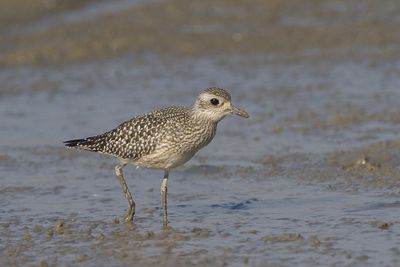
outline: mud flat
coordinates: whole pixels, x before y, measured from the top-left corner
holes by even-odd
[[[252,2],[237,0],[201,1],[163,0],[157,1],[121,0],[115,1],[115,8],[104,1],[99,1],[88,8],[86,3],[95,1],[38,1],[42,4],[32,4],[31,1],[19,0],[15,1],[3,1],[3,31],[7,34],[2,34],[1,45],[0,65],[5,66],[32,64],[64,64],[78,61],[98,59],[109,59],[129,53],[140,54],[147,52],[163,55],[170,54],[183,57],[245,54],[266,54],[279,55],[289,61],[330,59],[331,60],[362,60],[366,58],[377,58],[390,60],[398,56],[399,50],[395,44],[400,42],[399,36],[392,33],[397,31],[399,6],[396,0],[387,0],[380,2],[372,0],[327,2],[319,0],[298,0],[287,3],[277,0],[257,0]],[[62,7],[70,8],[67,12],[74,20],[65,19],[66,15],[61,12]],[[12,22],[17,25],[24,23],[26,30],[20,27],[10,32]],[[70,9],[75,10],[76,16],[71,16]],[[79,13],[79,6],[88,11]],[[64,24],[56,23],[65,20]]]
[[[65,6],[43,11],[43,6],[31,7],[7,23],[2,20],[0,50],[0,196],[0,265],[5,266],[160,266],[398,266],[400,262],[400,138],[399,82],[400,58],[396,46],[398,35],[392,34],[400,22],[396,16],[400,6],[396,1],[295,1],[288,3],[278,1],[216,1],[173,1],[116,1],[117,6],[110,6],[104,1],[90,1],[77,5],[65,0]],[[126,167],[126,177],[137,203],[137,216],[133,225],[121,223],[126,204],[113,171],[114,160],[95,154],[66,150],[62,145],[62,140],[90,135],[110,129],[133,116],[166,105],[191,105],[199,90],[210,84],[230,89],[235,104],[251,113],[250,120],[228,119],[221,123],[215,141],[183,167],[171,173],[169,188],[169,228],[162,228],[160,187],[162,172]],[[25,2],[15,0],[13,5]]]

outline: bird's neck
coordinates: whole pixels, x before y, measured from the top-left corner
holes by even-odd
[[[192,143],[194,139],[196,144],[198,150],[199,149],[209,144],[215,135],[217,128],[218,121],[211,120],[207,114],[202,113],[192,109],[190,113],[190,119],[186,126],[190,128],[192,133],[196,133],[192,135]]]
[[[193,120],[200,122],[203,124],[210,125],[215,125],[223,118],[217,118],[211,114],[206,110],[200,109],[195,106],[191,108],[191,110],[190,115]]]

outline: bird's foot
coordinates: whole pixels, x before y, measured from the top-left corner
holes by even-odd
[[[133,209],[129,208],[128,209],[124,217],[124,222],[127,223],[132,223],[133,219],[135,213]]]

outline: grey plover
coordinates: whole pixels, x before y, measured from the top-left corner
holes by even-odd
[[[134,118],[121,124],[116,128],[103,134],[85,138],[66,141],[63,143],[68,147],[73,147],[109,155],[116,157],[119,161],[115,168],[116,175],[119,179],[123,192],[129,203],[129,206],[124,218],[125,222],[131,222],[135,213],[135,203],[123,176],[122,168],[129,163],[141,167],[164,170],[164,175],[161,186],[163,221],[167,225],[167,183],[170,170],[183,164],[193,157],[196,152],[210,143],[216,132],[218,122],[227,115],[235,114],[246,118],[250,117],[247,112],[236,107],[231,102],[231,95],[225,90],[220,88],[212,87],[201,92],[191,108],[181,107],[169,107],[140,116]]]

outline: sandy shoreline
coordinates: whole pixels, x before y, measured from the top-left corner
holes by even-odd
[[[399,172],[400,168],[400,113],[398,104],[400,68],[398,2],[394,1],[286,1],[276,0],[260,1],[184,1],[179,0],[146,2],[119,0],[110,5],[109,1],[35,1],[13,0],[0,3],[0,233],[0,265],[5,266],[358,266],[399,266],[400,258]],[[162,172],[126,167],[125,176],[137,203],[137,216],[132,226],[121,223],[126,204],[113,171],[115,160],[94,153],[66,150],[61,141],[105,132],[136,115],[168,105],[191,105],[199,91],[208,86],[220,86],[231,91],[233,103],[249,112],[251,116],[248,120],[229,118],[220,123],[215,140],[183,167],[171,172],[169,184],[169,228],[162,228],[160,189]]]
[[[289,4],[278,0],[258,1],[187,1],[176,0],[172,1],[155,1],[145,5],[141,4],[98,16],[88,21],[80,21],[63,25],[46,26],[45,30],[33,31],[24,34],[12,33],[2,38],[0,65],[4,67],[28,64],[63,64],[79,61],[106,59],[127,54],[155,53],[159,55],[170,55],[186,57],[223,54],[227,55],[242,54],[282,54],[285,61],[322,60],[361,60],[365,58],[391,60],[398,55],[399,51],[394,44],[400,41],[399,36],[392,33],[397,31],[397,24],[386,18],[396,12],[399,8],[395,1],[385,1],[385,4],[371,0],[357,1],[341,1],[329,3],[322,1],[293,1]],[[26,23],[25,19],[29,18],[29,24],[33,24],[50,13],[61,12],[57,6],[50,10],[31,6],[32,14],[17,16],[16,23]],[[25,6],[27,1],[10,1],[10,7],[4,4],[4,10],[8,10],[18,3]],[[63,7],[77,8],[78,3],[74,1],[64,1],[71,4],[59,4]],[[7,22],[6,13],[0,16]]]

